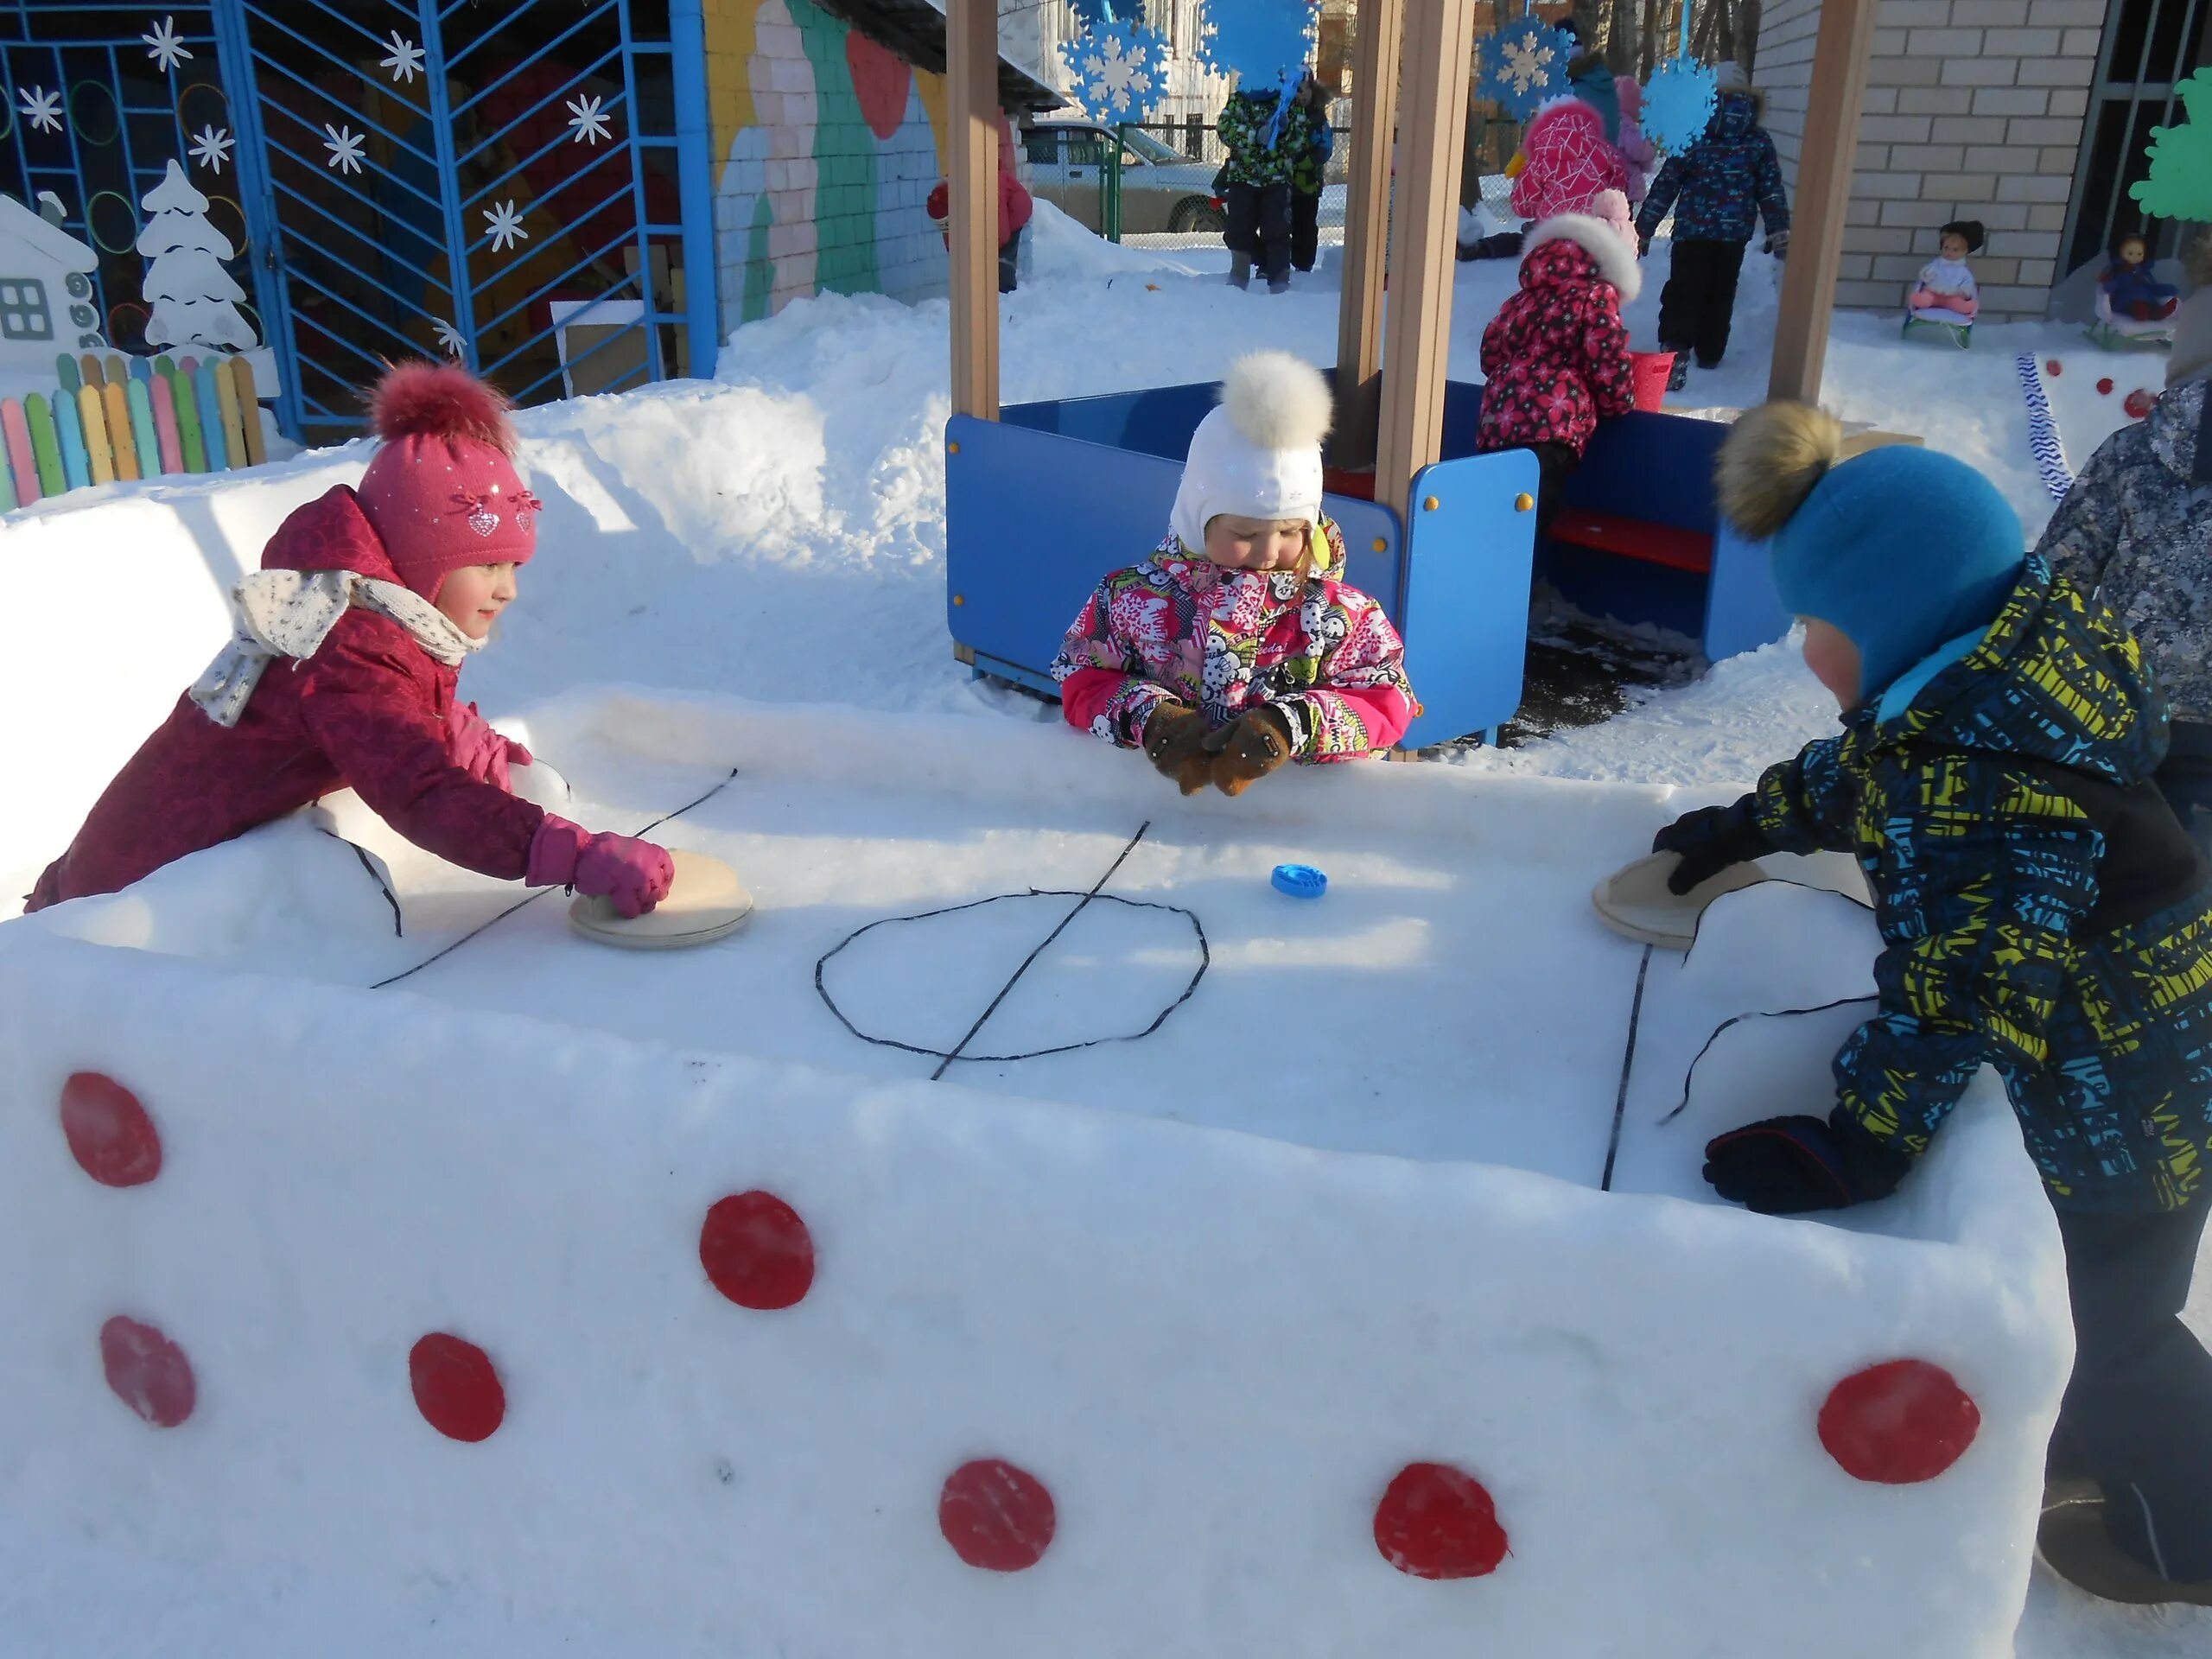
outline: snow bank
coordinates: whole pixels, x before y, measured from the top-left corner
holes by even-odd
[[[395,1583],[462,1573],[487,1597],[628,1625],[647,1646],[736,1632],[765,1652],[1314,1656],[1690,1652],[1725,1658],[2001,1656],[2025,1587],[2042,1457],[2068,1358],[2056,1233],[2001,1098],[1978,1087],[1904,1200],[1832,1228],[1689,1202],[1700,1127],[1669,1132],[1636,1094],[1619,1192],[1599,1191],[1639,954],[1589,919],[1591,866],[1668,810],[1659,792],[1383,766],[1278,779],[1243,802],[1179,802],[1138,763],[1061,730],[627,696],[573,698],[528,722],[596,821],[645,822],[736,767],[731,784],[661,833],[735,859],[762,907],[737,940],[680,958],[603,951],[563,932],[557,899],[525,908],[388,991],[365,986],[487,921],[516,895],[386,847],[404,933],[343,846],[296,822],[175,867],[135,891],[0,926],[0,1258],[41,1268],[0,1276],[0,1509],[158,1562],[282,1579],[340,1559]],[[1204,923],[1213,965],[1154,1037],[927,1081],[929,1058],[861,1043],[822,1007],[810,977],[827,940],[920,909],[1100,882],[1108,903],[1179,906]],[[1689,962],[1652,963],[1648,1035],[1667,1050],[1756,997],[1865,976],[1864,917],[1830,895],[1779,888]],[[1168,936],[1151,928],[1065,933],[1001,1037],[1076,1036],[1116,988],[1159,981]],[[1014,928],[891,950],[861,976],[862,1021],[985,995],[1027,947]],[[1773,1048],[1716,1056],[1709,1114],[1819,1071],[1834,1033],[1801,1030]],[[1318,906],[1269,893],[1267,863],[1302,848],[1338,878]],[[1899,1360],[1942,1368],[1916,1405],[1853,1377]]]

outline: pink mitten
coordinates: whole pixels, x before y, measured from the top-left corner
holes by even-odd
[[[673,878],[673,863],[666,850],[650,842],[610,834],[594,834],[565,819],[547,813],[533,839],[525,878],[527,886],[566,886],[588,896],[608,898],[624,918],[633,918],[652,910],[670,893]]]
[[[449,751],[454,762],[478,781],[491,783],[512,793],[511,766],[532,764],[533,756],[526,747],[499,734],[483,720],[474,703],[455,703],[448,709],[445,720]]]

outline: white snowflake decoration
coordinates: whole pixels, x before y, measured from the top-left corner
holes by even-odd
[[[362,157],[365,135],[325,124],[326,148],[330,153],[326,166],[346,173],[358,174],[362,171]]]
[[[196,162],[219,175],[235,142],[226,130],[207,125],[194,137],[189,152]]]
[[[19,94],[21,113],[34,130],[59,134],[63,130],[60,111],[60,94],[41,87],[22,89]]]
[[[192,54],[177,36],[175,17],[165,17],[137,38],[146,42],[146,55],[154,60],[154,67],[166,73]]]
[[[1529,16],[1480,41],[1478,93],[1497,103],[1516,120],[1527,120],[1544,101],[1566,91],[1571,46],[1563,32],[1535,17]]]
[[[395,29],[385,43],[389,48],[387,54],[380,60],[380,67],[389,71],[394,84],[410,83],[424,66],[424,52],[421,47],[407,40]]]
[[[1074,79],[1072,90],[1078,101],[1093,116],[1125,121],[1149,119],[1166,91],[1168,46],[1163,36],[1139,24],[1109,22],[1098,25],[1059,49]]]
[[[594,147],[600,140],[611,137],[611,130],[603,107],[603,99],[598,95],[584,95],[565,102],[572,118],[567,124],[572,133],[572,142],[587,143]]]
[[[518,241],[529,239],[529,232],[522,226],[515,201],[511,199],[493,209],[485,209],[486,228],[493,251],[505,251]]]
[[[437,346],[452,358],[459,359],[465,356],[466,342],[452,323],[443,318],[433,318]]]

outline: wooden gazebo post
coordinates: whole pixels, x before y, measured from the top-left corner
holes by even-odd
[[[1355,469],[1370,466],[1375,459],[1379,410],[1391,149],[1396,116],[1403,0],[1363,0],[1356,14],[1351,151],[1343,259],[1337,378],[1337,428],[1331,454],[1338,466]]]
[[[1396,200],[1390,269],[1395,281],[1386,318],[1375,499],[1395,509],[1409,533],[1412,526],[1411,481],[1417,472],[1440,459],[1471,56],[1474,40],[1473,0],[1424,0],[1411,9],[1401,69],[1403,107],[1399,120],[1399,181],[1405,193]]]
[[[982,419],[996,420],[1000,411],[997,263],[999,243],[997,173],[999,137],[997,10],[992,0],[948,0],[949,230],[952,410]]]
[[[1836,286],[1836,270],[1853,176],[1876,0],[1822,0],[1792,220],[1793,231],[1784,266],[1770,377],[1769,398],[1818,403]]]

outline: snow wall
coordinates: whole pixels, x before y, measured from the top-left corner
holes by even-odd
[[[1328,1151],[1171,1122],[749,1056],[746,1001],[690,1051],[410,994],[320,985],[65,936],[71,907],[0,928],[0,1503],[132,1553],[283,1576],[337,1558],[370,1573],[470,1579],[487,1594],[806,1659],[971,1653],[1180,1656],[1697,1655],[1702,1659],[1999,1659],[2023,1602],[2046,1441],[2069,1359],[2056,1237],[2007,1109],[1985,1077],[1887,1220],[1910,1237],[1581,1185],[1502,1166]],[[1316,798],[1480,809],[1489,830],[1605,811],[1636,791],[1390,768],[1382,791],[1335,779]],[[1069,734],[1005,724],[1005,771],[1080,752]],[[824,753],[780,711],[753,728],[764,768]],[[906,788],[938,765],[925,730],[869,719],[880,745],[913,754]],[[257,854],[245,841],[202,858],[238,873]],[[212,911],[174,937],[237,931]],[[1510,1018],[1513,986],[1469,990]],[[250,903],[250,880],[202,900]]]

